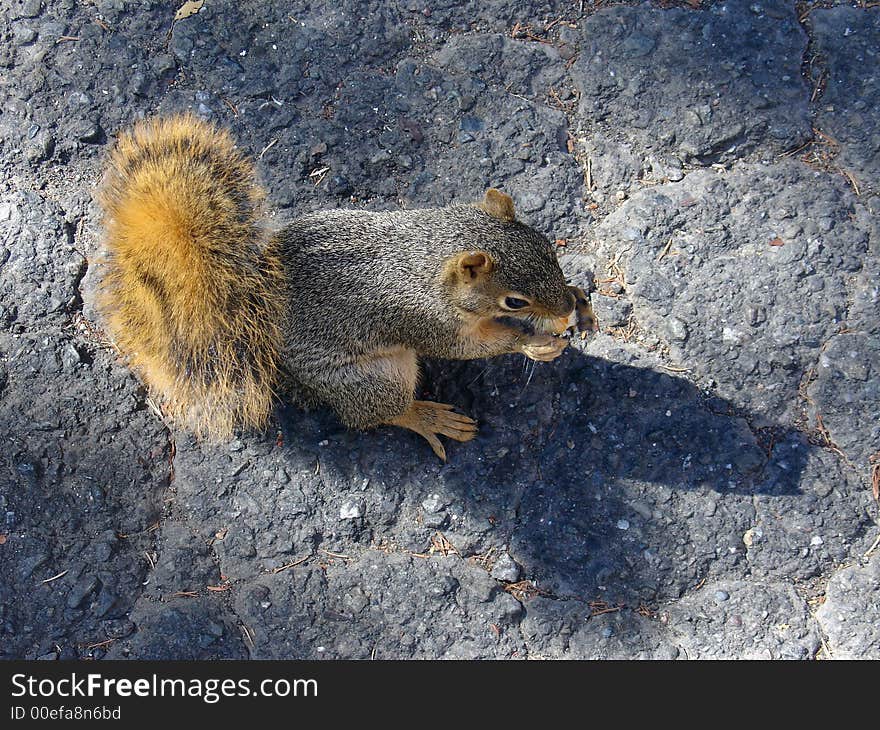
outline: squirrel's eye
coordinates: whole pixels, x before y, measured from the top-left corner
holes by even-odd
[[[529,302],[523,299],[517,297],[507,296],[504,301],[505,307],[512,310],[517,310],[529,306]]]

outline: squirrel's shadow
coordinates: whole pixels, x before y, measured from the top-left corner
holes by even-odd
[[[442,466],[421,437],[395,428],[360,434],[344,430],[329,413],[307,414],[292,408],[281,414],[285,437],[293,451],[312,450],[321,439],[330,441],[319,453],[323,472],[344,492],[370,479],[365,497],[369,539],[382,540],[382,520],[370,522],[371,505],[394,500],[398,514],[413,513],[413,547],[439,530],[463,556],[506,550],[526,569],[524,574],[555,595],[590,596],[609,589],[619,599],[674,597],[700,580],[710,563],[743,561],[755,495],[796,496],[811,446],[799,431],[783,426],[751,430],[748,414],[736,413],[728,401],[705,394],[684,378],[626,362],[626,350],[617,351],[615,361],[591,357],[571,347],[557,362],[536,366],[514,357],[464,363],[426,362],[423,396],[451,404],[480,422],[480,434],[466,445],[447,441],[448,463]],[[435,493],[448,509],[429,515],[421,503]]]

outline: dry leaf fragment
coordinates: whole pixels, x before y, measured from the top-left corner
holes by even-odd
[[[177,11],[174,17],[174,22],[187,18],[199,12],[206,0],[187,0]]]
[[[880,503],[880,451],[869,458],[869,463],[871,467],[872,492],[873,498]]]

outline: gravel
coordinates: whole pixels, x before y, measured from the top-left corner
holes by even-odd
[[[617,3],[525,2],[213,2],[177,24],[163,3],[16,0],[0,23],[0,101],[0,437],[0,657],[33,659],[530,658],[878,658],[878,507],[871,494],[871,457],[879,452],[880,330],[876,48],[879,8],[816,8],[799,24],[794,2],[706,3],[701,11],[666,3]],[[573,343],[558,361],[533,367],[516,357],[466,363],[426,362],[420,396],[452,403],[481,424],[475,441],[451,445],[443,466],[417,436],[397,429],[348,432],[328,413],[280,404],[266,434],[242,432],[226,443],[204,444],[160,418],[155,405],[106,340],[94,304],[103,264],[94,189],[114,134],[140,117],[188,109],[229,128],[259,168],[275,223],[314,209],[347,206],[378,210],[475,200],[491,185],[514,195],[519,216],[557,242],[568,279],[590,293],[600,332]]]

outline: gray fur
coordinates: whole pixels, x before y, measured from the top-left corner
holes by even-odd
[[[275,235],[289,284],[284,359],[290,395],[306,404],[331,406],[349,427],[370,428],[404,412],[413,398],[408,385],[361,370],[357,362],[371,353],[401,346],[422,356],[467,360],[501,353],[478,347],[466,348],[459,338],[463,320],[457,309],[451,306],[442,282],[443,265],[453,256],[464,251],[487,251],[496,263],[492,275],[500,287],[524,294],[550,310],[566,310],[571,298],[549,240],[522,223],[501,221],[471,205],[379,213],[348,210],[323,211],[299,218]],[[516,346],[514,337],[502,352]]]

